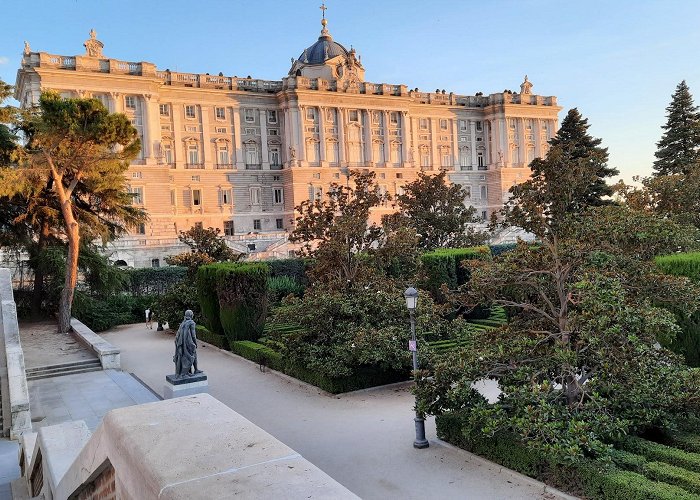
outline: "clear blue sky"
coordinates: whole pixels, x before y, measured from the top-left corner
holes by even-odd
[[[645,0],[569,1],[551,0],[423,0],[327,0],[329,27],[334,39],[348,47],[352,44],[363,58],[367,81],[409,85],[424,90],[442,89],[467,94],[518,90],[524,74],[528,74],[536,94],[557,96],[564,110],[576,106],[590,121],[592,134],[602,138],[610,153],[610,163],[620,169],[622,178],[649,174],[668,103],[676,85],[684,78],[700,102],[700,0]],[[162,69],[278,79],[287,74],[291,57],[296,57],[317,39],[320,28],[320,0],[169,0],[1,0],[0,11],[4,20],[0,34],[0,78],[14,84],[24,40],[29,40],[32,50],[68,55],[81,54],[90,29],[94,27],[109,57],[132,61],[149,60]]]

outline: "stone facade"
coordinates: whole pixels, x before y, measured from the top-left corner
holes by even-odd
[[[427,93],[401,85],[367,82],[361,58],[332,39],[324,17],[320,38],[293,61],[288,75],[279,81],[175,72],[157,69],[153,63],[120,61],[103,55],[103,45],[92,30],[83,55],[65,56],[33,51],[26,45],[16,84],[16,97],[25,108],[36,104],[42,90],[53,89],[65,96],[99,98],[110,111],[125,113],[139,131],[143,145],[140,157],[130,165],[127,175],[136,202],[149,212],[150,221],[135,233],[112,245],[112,258],[136,267],[163,265],[165,256],[183,251],[176,234],[197,224],[222,228],[231,246],[254,257],[285,257],[291,248],[286,237],[294,222],[294,207],[306,199],[324,196],[331,183],[344,183],[350,169],[374,170],[381,189],[394,196],[421,171],[448,170],[450,180],[469,188],[468,200],[485,219],[501,207],[511,185],[527,180],[529,161],[546,153],[547,142],[557,131],[557,98],[531,94],[532,85],[525,76],[520,93],[509,92],[473,96],[442,92]],[[375,218],[392,211],[391,205],[375,210]]]

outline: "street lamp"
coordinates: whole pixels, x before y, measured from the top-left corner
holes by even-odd
[[[406,300],[406,304],[410,314],[411,336],[411,340],[409,344],[409,348],[412,353],[414,380],[417,384],[418,372],[417,345],[415,330],[415,319],[414,314],[417,306],[418,298],[418,292],[414,287],[410,287],[403,293]],[[418,411],[416,403],[416,411],[414,420],[416,436],[413,444],[414,448],[422,449],[430,446],[425,436],[425,429],[424,418]]]

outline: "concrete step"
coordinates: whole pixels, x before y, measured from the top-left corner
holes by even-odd
[[[30,497],[26,481],[24,478],[18,478],[11,482],[12,500],[29,500]]]
[[[70,367],[75,367],[85,365],[94,365],[95,363],[99,364],[100,362],[98,358],[94,358],[92,359],[62,363],[42,366],[38,367],[26,368],[25,372],[28,374],[46,370],[49,369],[61,368]]]
[[[67,367],[48,369],[27,374],[27,380],[34,380],[53,377],[96,371],[100,371],[103,370],[99,361],[97,363],[72,367]]]

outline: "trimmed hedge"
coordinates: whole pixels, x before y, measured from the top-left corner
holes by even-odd
[[[674,447],[679,448],[686,451],[696,453],[700,453],[700,434],[695,434],[683,432],[675,432],[670,437],[670,442]]]
[[[332,394],[337,394],[408,380],[410,375],[405,372],[390,371],[386,372],[361,367],[355,375],[347,377],[335,378],[330,378],[289,362],[279,353],[265,345],[250,341],[235,341],[230,343],[232,352],[257,363],[266,365],[270,368],[317,387]]]
[[[700,454],[685,451],[675,448],[636,437],[629,437],[620,443],[621,448],[627,451],[641,455],[652,461],[659,461],[685,468],[692,471],[700,471]]]
[[[472,431],[467,427],[465,415],[456,414],[444,414],[436,417],[437,435],[442,439],[504,466],[579,495],[583,494],[587,497],[599,499],[642,500],[699,500],[699,496],[679,486],[653,480],[633,470],[622,470],[614,466],[606,466],[591,460],[583,459],[571,466],[554,462],[540,452],[528,448],[515,436],[500,434],[490,437],[483,436],[478,430]],[[694,485],[693,471],[669,469],[668,464],[648,463],[643,456],[617,450],[612,453],[613,462],[619,466],[646,470],[651,465],[647,472],[684,485]]]
[[[225,336],[216,334],[211,332],[205,327],[201,325],[196,325],[196,335],[199,340],[206,342],[215,346],[221,349],[229,350],[228,342]]]
[[[128,278],[127,291],[133,296],[156,295],[163,295],[173,286],[182,281],[186,278],[187,268],[176,266],[168,266],[170,267],[128,269],[124,270]]]
[[[685,276],[700,282],[700,252],[689,252],[655,257],[655,264],[666,274],[681,276]]]
[[[493,257],[496,257],[504,253],[511,251],[517,247],[517,243],[506,243],[500,244],[489,245],[489,248]]]
[[[444,302],[445,298],[441,290],[441,285],[446,284],[449,289],[453,290],[469,281],[470,273],[469,269],[461,265],[464,260],[488,260],[492,259],[489,247],[485,246],[476,247],[449,249],[439,249],[425,253],[420,257],[421,265],[421,280],[420,287],[430,292],[431,296],[438,302]]]
[[[266,262],[270,269],[270,278],[283,277],[289,277],[305,287],[309,284],[307,273],[312,263],[312,259],[290,258],[288,259],[279,259],[267,261]]]
[[[72,316],[78,319],[95,332],[105,331],[115,326],[126,324],[145,322],[145,308],[152,309],[157,297],[151,296],[134,296],[123,294],[102,299],[94,298],[79,291],[75,296],[72,308]],[[154,310],[154,320],[157,320],[157,311]]]
[[[269,268],[266,263],[215,263],[199,267],[197,277],[197,286],[204,319],[210,331],[219,335],[225,335],[229,341],[252,340],[259,338],[262,333],[267,311],[267,287]]]

